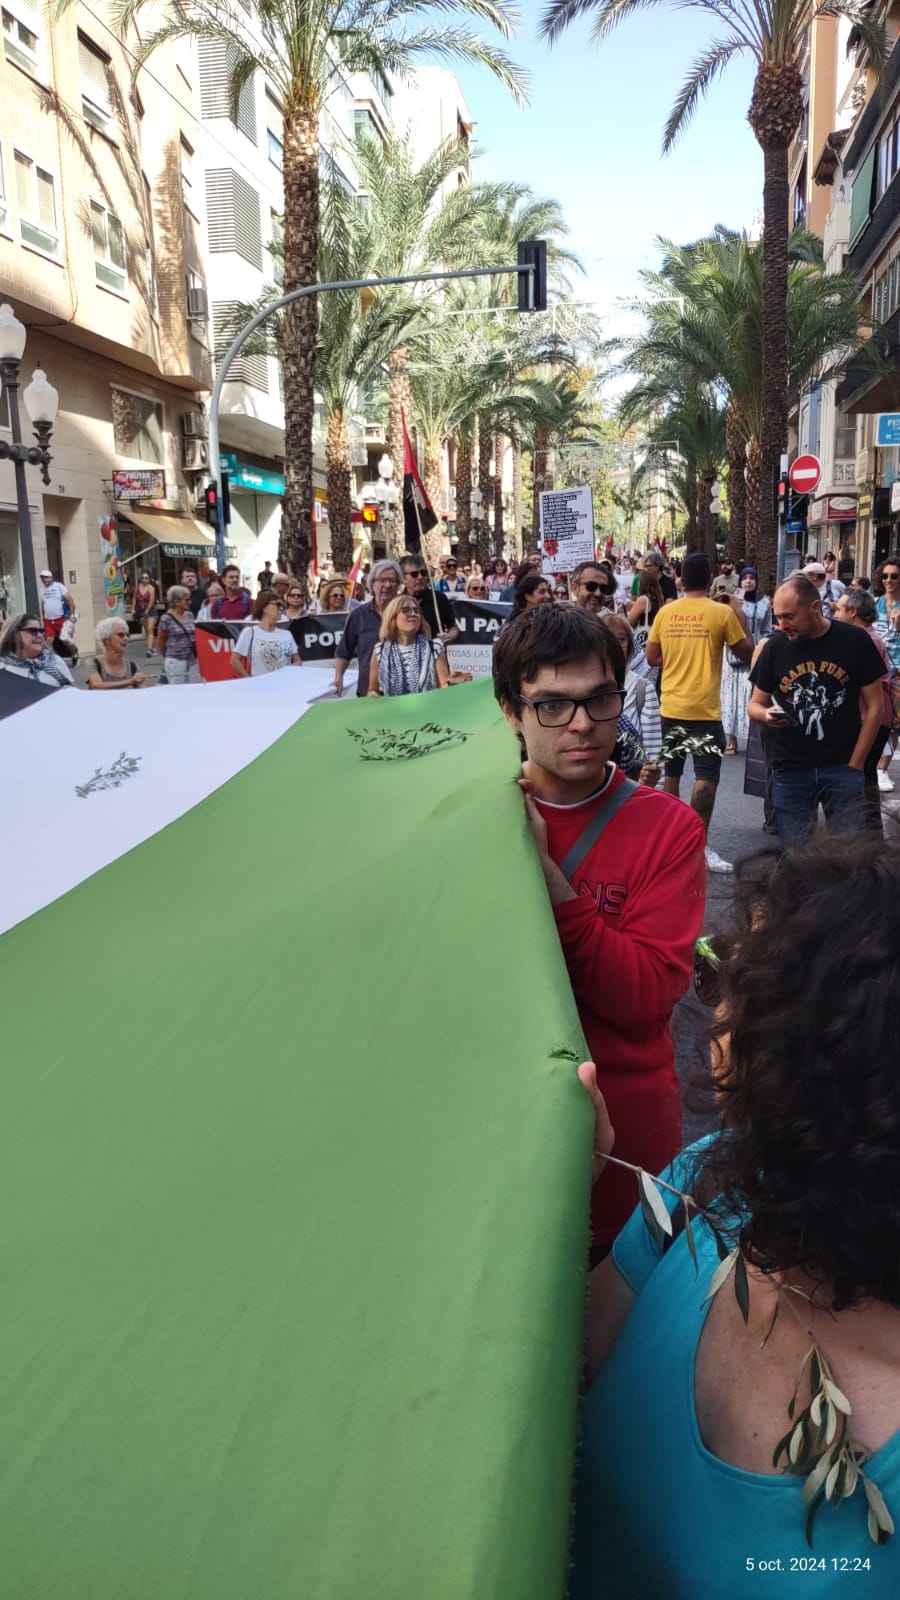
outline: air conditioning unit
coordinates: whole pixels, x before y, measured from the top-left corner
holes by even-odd
[[[205,441],[187,438],[183,441],[183,467],[189,471],[208,470],[209,458],[208,446]]]
[[[192,287],[187,290],[187,313],[190,321],[209,321],[209,304],[206,290],[201,287]]]
[[[182,432],[185,439],[204,439],[208,437],[208,422],[204,413],[197,411],[182,414]]]

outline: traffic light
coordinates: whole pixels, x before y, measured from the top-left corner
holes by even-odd
[[[205,489],[205,515],[207,523],[217,530],[219,526],[218,505],[218,490],[215,482],[210,482]]]
[[[373,527],[377,526],[379,517],[378,508],[372,504],[364,504],[362,508],[362,523]]]
[[[774,505],[775,513],[778,518],[784,518],[789,512],[788,498],[789,494],[789,485],[786,477],[776,468],[774,472]]]
[[[519,243],[517,249],[518,281],[518,308],[519,312],[542,311],[547,309],[547,247],[545,241],[533,240]],[[521,270],[533,267],[533,271]]]

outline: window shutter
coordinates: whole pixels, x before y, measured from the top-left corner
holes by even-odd
[[[201,38],[198,42],[201,114],[205,118],[230,117],[231,96],[230,85],[235,57],[234,49],[223,42]],[[254,79],[250,79],[239,95],[235,125],[253,143],[257,143]]]
[[[242,355],[235,360],[229,369],[227,381],[243,382],[265,393],[269,392],[267,357],[260,355]],[[234,301],[214,303],[212,308],[215,349],[221,355],[235,336],[238,302]]]
[[[109,61],[83,37],[79,34],[78,43],[82,95],[99,108],[109,110],[110,105]]]
[[[232,169],[209,169],[206,174],[207,221],[210,252],[234,251],[257,270],[262,271],[262,234],[259,196],[247,182]]]
[[[872,148],[860,167],[854,179],[852,187],[850,233],[847,250],[852,250],[868,223],[871,215],[873,189],[878,147],[876,143]]]

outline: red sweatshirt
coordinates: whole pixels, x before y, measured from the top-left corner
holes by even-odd
[[[669,1021],[674,1007],[691,982],[695,941],[700,931],[705,899],[704,831],[699,816],[679,799],[642,787],[615,814],[573,877],[577,898],[554,906],[556,922],[582,1025],[615,1131],[614,1153],[657,1174],[681,1148],[680,1100]],[[593,1244],[610,1244],[638,1201],[635,1176],[608,1164],[592,1193]],[[560,864],[599,803],[596,797],[577,805],[563,807],[537,802],[547,824],[550,855]],[[624,775],[616,769],[611,787],[619,787]]]

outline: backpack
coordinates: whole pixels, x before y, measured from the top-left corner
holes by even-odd
[[[243,587],[239,591],[243,609],[242,616],[245,620],[249,614],[251,609],[251,601],[248,593]],[[216,619],[221,619],[221,609],[225,596],[215,599],[211,616]]]

